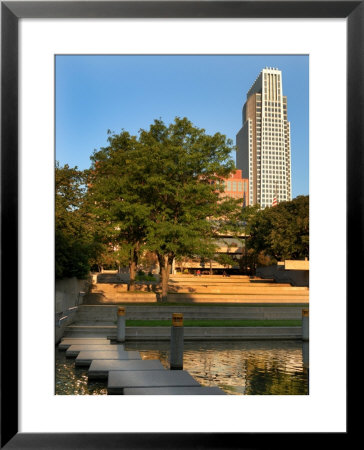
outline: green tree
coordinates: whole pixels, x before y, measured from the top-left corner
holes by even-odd
[[[71,168],[67,165],[60,167],[58,162],[56,162],[55,173],[55,272],[56,278],[72,277],[85,278],[88,274],[90,269],[89,260],[92,250],[90,235],[85,222],[85,212],[82,208],[85,193],[84,174],[75,167]]]
[[[226,268],[235,264],[235,260],[231,255],[223,253],[219,254],[216,254],[214,260],[218,262],[218,263],[222,265]]]
[[[207,135],[203,129],[196,128],[187,118],[176,118],[174,122],[167,127],[161,120],[156,120],[148,130],[141,130],[137,138],[124,131],[119,134],[110,134],[108,146],[95,153],[92,157],[93,165],[89,173],[89,199],[96,217],[104,223],[114,241],[127,242],[130,246],[130,271],[132,280],[135,273],[137,262],[143,250],[146,249],[156,254],[159,262],[162,288],[162,300],[166,300],[169,275],[173,259],[177,257],[199,255],[207,258],[213,254],[215,249],[212,238],[218,232],[219,222],[216,218],[224,217],[228,211],[226,206],[229,202],[223,201],[219,196],[223,189],[221,178],[227,176],[235,167],[230,155],[233,148],[230,140],[218,133],[212,136]]]
[[[143,181],[145,188],[145,196],[150,206],[150,222],[147,232],[147,244],[149,249],[156,253],[159,261],[162,291],[161,300],[166,301],[169,275],[174,257],[197,256],[208,259],[215,253],[215,245],[213,239],[218,231],[219,223],[218,219],[227,214],[226,202],[218,196],[223,190],[221,177],[227,177],[234,168],[234,164],[230,156],[232,149],[232,142],[218,132],[212,136],[206,134],[205,130],[197,128],[186,118],[176,118],[174,122],[167,127],[161,120],[156,120],[148,131],[142,130],[140,134],[140,142],[145,150],[142,155]]]
[[[309,256],[309,196],[299,196],[291,201],[281,203],[274,207],[267,208],[259,211],[250,218],[248,227],[250,236],[248,242],[250,248],[254,249],[257,253],[262,252],[266,255],[274,257],[277,261],[281,261],[285,259],[302,259]]]
[[[136,137],[124,131],[119,134],[109,133],[108,141],[109,145],[97,151],[91,156],[92,166],[88,173],[88,205],[98,223],[102,224],[105,242],[112,246],[115,252],[115,257],[119,264],[127,258],[130,274],[129,289],[134,289],[135,279],[139,257],[142,252],[146,237],[146,231],[150,218],[150,207],[143,197],[142,186],[143,181],[139,176],[141,170],[140,163],[141,146]]]

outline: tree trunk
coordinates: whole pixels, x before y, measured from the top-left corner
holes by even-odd
[[[139,244],[137,243],[131,250],[129,264],[129,291],[134,291],[135,289],[135,282],[136,272],[138,261],[138,256]]]
[[[129,264],[129,285],[128,290],[130,291],[134,291],[135,287],[136,266],[134,259],[130,259]]]
[[[161,301],[163,302],[167,302],[168,298],[168,286],[169,276],[174,257],[173,255],[161,255],[157,254],[160,268],[161,286],[162,291],[161,294]]]

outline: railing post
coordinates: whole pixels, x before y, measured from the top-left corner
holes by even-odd
[[[309,310],[307,309],[303,309],[302,312],[302,340],[304,341],[308,341],[309,339]]]
[[[170,348],[170,370],[183,370],[183,354],[184,334],[183,319],[183,315],[179,313],[173,313],[172,316],[171,339]]]
[[[125,340],[125,324],[126,320],[125,315],[125,308],[123,307],[119,307],[117,313],[117,342],[124,342]]]

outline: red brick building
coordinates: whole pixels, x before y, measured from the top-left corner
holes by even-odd
[[[245,206],[248,206],[249,202],[249,180],[242,177],[242,170],[237,169],[234,173],[230,174],[229,178],[224,179],[225,187],[224,192],[222,195],[238,199],[240,198],[243,199],[245,198]]]

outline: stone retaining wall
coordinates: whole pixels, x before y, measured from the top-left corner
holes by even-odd
[[[79,300],[81,304],[83,299],[79,297],[79,292],[88,292],[91,285],[90,279],[80,280],[75,277],[58,280],[55,281],[55,287],[56,313],[60,312],[65,311],[69,308],[73,307],[77,305]]]
[[[225,320],[229,319],[244,320],[299,320],[302,316],[302,307],[298,306],[283,307],[285,306],[274,307],[234,306],[143,306],[131,305],[126,307],[126,320],[167,320],[171,319],[173,313],[179,312],[183,314],[184,319],[216,319]],[[95,305],[81,305],[77,312],[77,320],[82,322],[101,321],[112,321],[116,320],[118,307],[109,305],[101,306]]]
[[[285,266],[281,265],[275,265],[273,266],[261,267],[256,269],[256,275],[262,278],[274,279],[278,283],[289,283],[293,286],[302,287],[309,287],[309,270],[285,270]]]
[[[66,327],[74,321],[76,309],[74,309],[82,299],[79,295],[80,292],[88,292],[91,284],[91,280],[79,280],[75,277],[58,280],[55,281],[55,311],[56,315],[55,320],[55,339],[57,344],[63,336]],[[61,322],[57,320],[62,319]]]
[[[184,327],[184,340],[236,340],[240,339],[249,340],[271,339],[284,340],[295,340],[302,339],[302,327]],[[126,340],[170,340],[171,327],[126,327]]]
[[[184,327],[184,340],[302,340],[302,326],[297,327]],[[171,331],[171,327],[126,327],[126,341],[152,341],[150,340],[170,341]],[[78,327],[71,325],[64,335],[68,337],[87,337],[91,338],[102,337],[106,337],[110,339],[116,339],[117,329],[116,325],[105,327]]]

